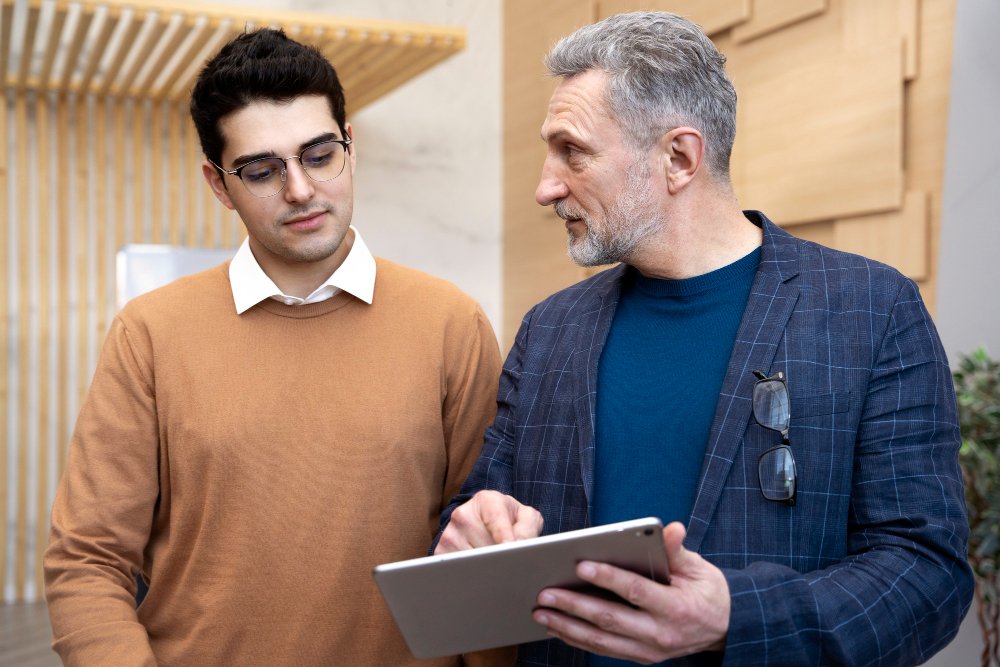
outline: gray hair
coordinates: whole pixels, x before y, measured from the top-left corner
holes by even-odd
[[[603,70],[609,77],[606,103],[635,150],[646,150],[671,128],[687,125],[701,131],[705,138],[707,167],[716,178],[728,180],[730,156],[735,135],[736,92],[724,69],[726,60],[699,26],[677,15],[664,12],[635,12],[614,15],[597,23],[586,26],[559,41],[545,58],[545,65],[553,76],[570,77],[591,70]]]

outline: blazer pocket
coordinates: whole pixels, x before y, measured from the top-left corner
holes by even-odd
[[[851,393],[849,390],[833,393],[796,396],[790,397],[790,408],[791,418],[795,419],[841,413],[845,412],[849,409]]]

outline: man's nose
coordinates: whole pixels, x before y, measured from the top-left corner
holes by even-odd
[[[312,198],[315,192],[314,183],[313,179],[307,175],[299,160],[295,159],[290,159],[285,162],[285,186],[283,190],[286,201],[291,202],[298,202],[307,201]]]
[[[567,197],[569,193],[566,184],[552,164],[550,158],[547,158],[543,164],[539,182],[535,193],[536,201],[539,205],[547,206]]]

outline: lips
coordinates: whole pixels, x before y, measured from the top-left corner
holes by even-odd
[[[322,223],[324,215],[327,211],[321,210],[303,215],[297,216],[283,223],[284,226],[299,230],[307,230],[319,227]]]

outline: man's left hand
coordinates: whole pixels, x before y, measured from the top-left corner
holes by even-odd
[[[548,588],[540,592],[537,600],[539,607],[533,614],[534,620],[546,626],[551,635],[571,645],[593,653],[649,664],[676,657],[709,650],[723,650],[729,623],[730,599],[728,585],[721,571],[694,552],[687,551],[681,544],[687,532],[682,524],[674,521],[664,529],[664,539],[670,572],[670,585],[661,585],[641,575],[603,563],[584,561],[577,566],[577,574],[583,580],[614,592],[635,607],[563,589]]]

